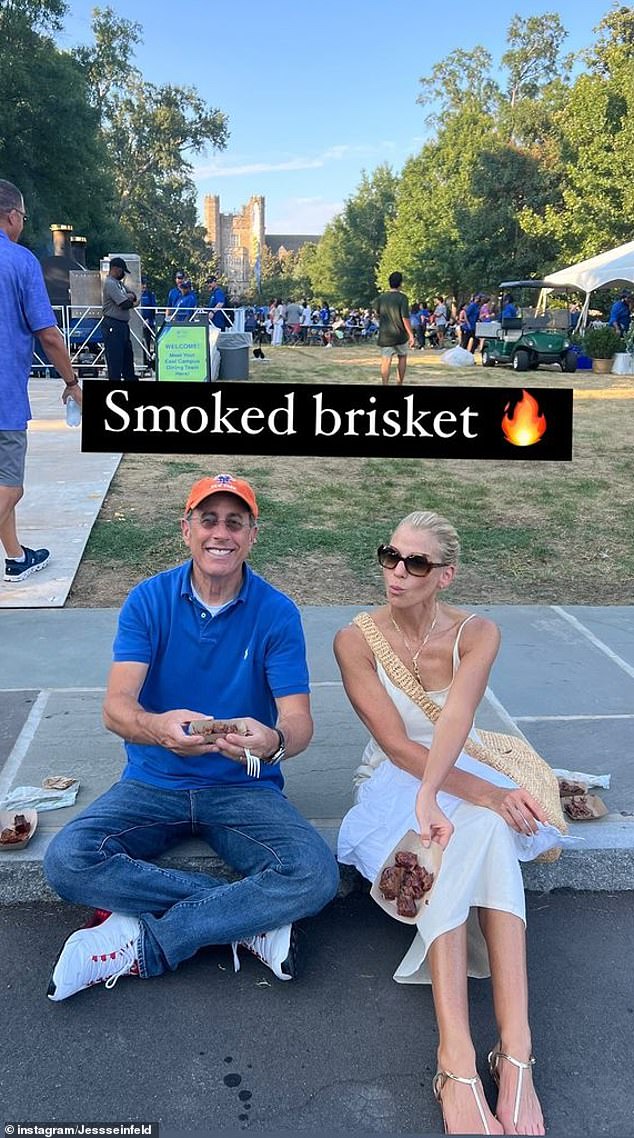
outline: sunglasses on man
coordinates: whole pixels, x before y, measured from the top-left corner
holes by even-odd
[[[417,577],[426,577],[432,569],[446,567],[447,563],[433,563],[425,554],[416,554],[404,555],[394,546],[382,544],[378,547],[377,554],[378,560],[381,567],[391,570],[395,569],[400,562],[402,562],[408,574]]]

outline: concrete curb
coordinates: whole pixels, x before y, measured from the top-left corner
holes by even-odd
[[[525,889],[530,892],[548,893],[557,890],[613,892],[634,890],[634,820],[621,821],[606,821],[595,835],[592,846],[564,850],[559,860],[553,863],[522,863]],[[34,849],[14,854],[0,854],[0,905],[56,901],[58,897],[45,880],[43,869],[43,858],[50,837],[34,836]],[[222,860],[210,853],[202,843],[190,842],[177,847],[171,855],[159,859],[159,864],[172,868],[193,870],[229,880],[235,877]],[[367,890],[369,885],[353,867],[341,865],[338,896],[344,898],[355,892]],[[336,828],[316,827],[334,852],[336,842]]]

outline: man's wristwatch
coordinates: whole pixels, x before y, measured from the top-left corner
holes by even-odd
[[[286,747],[284,735],[280,729],[276,727],[273,728],[277,735],[279,744],[277,749],[271,756],[263,757],[262,761],[267,764],[274,764],[283,760],[286,756]]]

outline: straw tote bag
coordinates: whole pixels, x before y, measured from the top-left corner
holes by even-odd
[[[558,781],[549,765],[524,739],[511,735],[483,730],[478,732],[483,743],[467,738],[462,749],[471,757],[480,761],[508,777],[520,787],[530,793],[543,809],[549,823],[563,834],[569,832],[560,801]],[[442,710],[430,697],[395,653],[368,613],[359,613],[352,622],[359,628],[375,656],[392,682],[407,694],[432,723],[436,722]],[[555,862],[560,856],[562,848],[556,847],[539,855],[535,861]]]

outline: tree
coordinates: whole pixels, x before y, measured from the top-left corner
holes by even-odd
[[[559,76],[562,68],[561,49],[567,34],[557,13],[551,12],[524,18],[516,14],[511,21],[507,34],[508,49],[501,59],[501,64],[508,72],[508,83],[507,94],[512,108],[521,99],[535,99],[546,85]]]
[[[458,205],[457,225],[470,253],[462,284],[471,291],[482,290],[494,292],[501,280],[528,278],[542,272],[552,258],[552,242],[539,234],[528,234],[520,225],[522,210],[529,208],[540,214],[551,199],[552,190],[548,171],[543,167],[539,156],[510,143],[496,142],[488,145],[475,160],[471,177],[470,202],[464,206]]]
[[[395,214],[398,179],[387,164],[382,164],[370,175],[364,172],[359,186],[354,194],[346,201],[343,211],[327,227],[315,253],[310,272],[314,294],[328,299],[331,303],[366,307],[370,304],[376,295],[376,273],[385,244],[387,226]]]
[[[475,108],[447,117],[441,137],[426,144],[418,155],[407,162],[403,170],[397,197],[395,219],[388,229],[387,241],[380,263],[378,278],[381,288],[386,288],[389,274],[397,270],[403,273],[405,290],[410,296],[420,298],[439,293],[459,296],[466,289],[475,287],[472,268],[474,252],[472,241],[463,229],[466,215],[477,203],[473,182],[475,164],[486,145],[496,141],[492,121]]]
[[[598,33],[597,40],[585,54],[585,59],[593,73],[608,78],[624,64],[631,63],[634,58],[634,9],[630,6],[621,6],[615,5],[600,22],[594,31]]]
[[[592,256],[631,239],[634,222],[634,199],[631,191],[634,180],[634,11],[621,8],[610,12],[598,27],[599,37],[586,56],[588,71],[575,79],[563,109],[556,115],[562,156],[561,204],[547,206],[541,216],[528,208],[521,214],[521,224],[528,233],[557,242],[565,259],[572,261]]]
[[[12,3],[2,0],[0,7],[0,163],[4,176],[19,186],[28,204],[29,222],[23,238],[34,250],[46,251],[50,242],[50,223],[55,222],[71,223],[75,230],[88,238],[88,257],[97,258],[111,240],[117,239],[112,188],[107,172],[108,160],[95,110],[90,106],[85,76],[76,61],[67,53],[59,51],[46,32],[58,28],[66,6],[57,0]]]
[[[476,291],[495,291],[500,280],[536,274],[550,255],[550,242],[544,236],[528,234],[518,221],[524,208],[542,212],[552,193],[550,176],[539,156],[500,138],[492,118],[466,110],[447,119],[441,137],[429,143],[404,169],[397,201],[397,216],[390,229],[379,272],[380,287],[386,288],[388,275],[396,269],[404,273],[405,290],[412,299],[451,294],[459,300]]]
[[[16,26],[16,19],[20,20],[24,26],[38,33],[48,33],[61,30],[63,19],[68,7],[66,0],[0,0],[0,14],[5,30]]]
[[[260,273],[260,285],[259,290],[254,289],[254,298],[262,304],[269,305],[273,299],[281,298],[286,295],[286,284],[282,262],[265,243],[264,247],[260,253],[261,268]]]
[[[142,43],[142,26],[137,22],[117,17],[111,7],[93,9],[91,29],[95,40],[94,45],[85,45],[75,49],[75,56],[82,66],[91,86],[93,104],[97,107],[105,125],[112,119],[118,94],[127,87],[128,82],[142,79],[141,72],[132,64],[135,48]]]
[[[511,19],[507,33],[507,49],[500,60],[508,80],[500,85],[493,76],[491,54],[480,46],[453,51],[420,80],[419,104],[433,109],[427,120],[434,133],[419,155],[405,165],[398,194],[396,219],[390,225],[379,272],[380,285],[386,287],[388,274],[396,268],[405,274],[405,288],[419,297],[450,293],[460,299],[473,291],[493,289],[504,277],[531,275],[544,270],[559,253],[558,240],[544,229],[544,218],[562,203],[561,184],[564,165],[559,117],[569,95],[569,61],[561,54],[567,34],[557,13]]]
[[[150,84],[133,64],[134,49],[141,41],[139,24],[116,16],[111,8],[94,9],[92,27],[95,44],[75,52],[91,87],[93,104],[100,115],[102,132],[110,157],[110,167],[116,195],[116,215],[158,282],[167,283],[176,264],[186,264],[189,271],[210,264],[210,250],[204,246],[204,228],[197,226],[191,156],[202,152],[208,147],[223,149],[228,136],[226,116],[218,109],[208,107],[193,87]]]
[[[274,298],[299,300],[312,297],[310,271],[317,247],[314,243],[307,243],[298,250],[275,255],[266,244],[261,257],[261,277],[259,290],[254,280],[251,292],[251,299],[267,306]]]
[[[430,75],[419,80],[421,91],[416,101],[423,106],[437,106],[438,110],[427,118],[428,125],[441,125],[446,117],[465,109],[482,108],[486,111],[498,105],[501,91],[491,75],[492,57],[487,50],[478,44],[473,50],[456,49],[433,67]]]
[[[298,250],[294,271],[297,284],[296,296],[308,299],[313,297],[313,289],[312,285],[315,261],[319,244],[314,242],[307,242]]]

